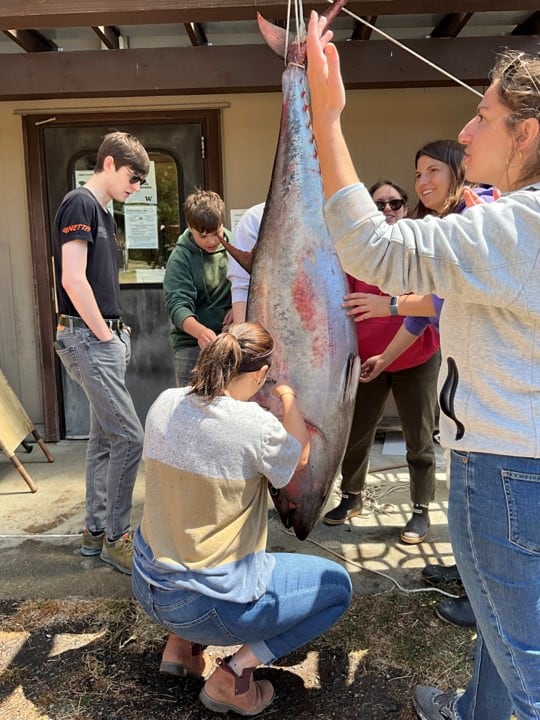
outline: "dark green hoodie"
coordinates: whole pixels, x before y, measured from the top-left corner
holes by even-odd
[[[181,329],[186,318],[193,316],[203,325],[210,328],[217,334],[221,332],[224,318],[231,305],[231,291],[230,282],[227,277],[228,261],[227,251],[221,245],[215,253],[207,253],[196,244],[190,230],[186,229],[179,238],[168,260],[163,285],[166,309],[172,321],[171,339],[174,350],[185,347],[197,346],[197,339]],[[224,233],[227,240],[231,241],[231,232],[225,229]]]

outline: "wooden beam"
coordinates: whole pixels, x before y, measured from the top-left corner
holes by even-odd
[[[36,27],[43,28],[78,27],[108,25],[126,25],[201,22],[236,20],[255,20],[257,10],[267,18],[278,19],[287,17],[288,0],[154,0],[150,3],[146,0],[132,0],[128,3],[124,0],[80,0],[76,3],[71,0],[19,0],[0,0],[0,28],[22,29]],[[429,13],[523,11],[537,11],[539,0],[349,0],[347,7],[353,13],[360,16]],[[321,11],[328,7],[328,3],[321,0],[315,0],[309,7]]]
[[[109,49],[119,49],[120,47],[119,39],[121,34],[119,29],[114,26],[102,26],[93,26],[92,29],[98,36],[103,44]]]
[[[3,30],[2,32],[24,50],[27,52],[39,52],[58,51],[58,47],[55,43],[44,36],[40,33],[34,30]]]
[[[540,35],[540,11],[536,11],[527,18],[521,23],[515,27],[512,31],[512,35]]]
[[[474,13],[449,13],[444,16],[431,33],[431,38],[452,38],[457,37],[463,28],[468,22]]]
[[[0,101],[56,98],[199,94],[281,91],[282,60],[263,44],[242,46],[217,46],[182,48],[167,48],[49,53],[39,55],[0,54]],[[346,86],[352,88],[392,88],[450,86],[452,81],[387,41],[362,43],[338,43]],[[508,36],[491,38],[424,39],[408,42],[410,48],[471,85],[485,84],[497,52],[506,47],[537,54],[540,44],[539,39],[534,37]]]

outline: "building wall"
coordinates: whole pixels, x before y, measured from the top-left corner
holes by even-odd
[[[270,178],[280,119],[281,95],[277,93],[211,96],[154,98],[135,98],[6,103],[0,103],[0,156],[2,160],[0,180],[0,366],[32,419],[39,426],[42,420],[41,375],[38,358],[25,174],[21,114],[51,112],[51,116],[60,113],[104,109],[125,110],[129,108],[180,109],[214,105],[222,107],[222,124],[224,197],[228,210],[249,207],[265,198]],[[430,140],[447,137],[453,138],[465,122],[473,113],[478,101],[476,96],[459,87],[444,89],[353,91],[348,94],[343,126],[356,165],[363,179],[369,184],[382,176],[389,176],[405,187],[413,200],[414,155],[419,146]]]

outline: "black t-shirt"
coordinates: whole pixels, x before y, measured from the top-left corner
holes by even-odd
[[[53,246],[59,312],[68,315],[79,315],[62,285],[62,246],[67,242],[78,240],[86,241],[88,245],[86,276],[95,296],[99,308],[104,318],[115,318],[121,315],[119,282],[118,277],[118,251],[116,235],[116,224],[111,214],[103,208],[91,191],[83,187],[70,191],[64,198],[55,216]]]

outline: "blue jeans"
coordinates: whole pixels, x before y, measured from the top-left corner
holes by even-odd
[[[473,678],[455,707],[460,720],[509,720],[512,710],[520,720],[538,720],[540,716],[540,459],[451,451],[451,480],[448,519],[454,555],[476,618],[479,637]]]
[[[198,345],[195,346],[185,347],[176,350],[174,356],[174,362],[176,382],[176,387],[184,387],[192,384],[192,371],[198,359],[200,353],[200,349]]]
[[[58,329],[55,349],[70,377],[82,387],[90,403],[90,430],[86,456],[86,527],[93,532],[105,531],[108,538],[115,540],[130,529],[133,489],[142,452],[143,430],[130,395],[125,384],[125,374],[131,351],[130,335],[126,329],[114,333],[111,341],[100,341],[88,328]]]
[[[134,595],[150,617],[184,639],[207,645],[230,645],[247,644],[261,663],[268,664],[278,657],[282,657],[323,633],[339,619],[350,603],[352,588],[348,573],[337,563],[310,555],[278,553],[273,555],[276,561],[270,582],[265,593],[258,599],[249,603],[235,603],[205,596],[194,591],[178,589],[163,590],[149,584],[139,573],[135,561],[132,577]]]

